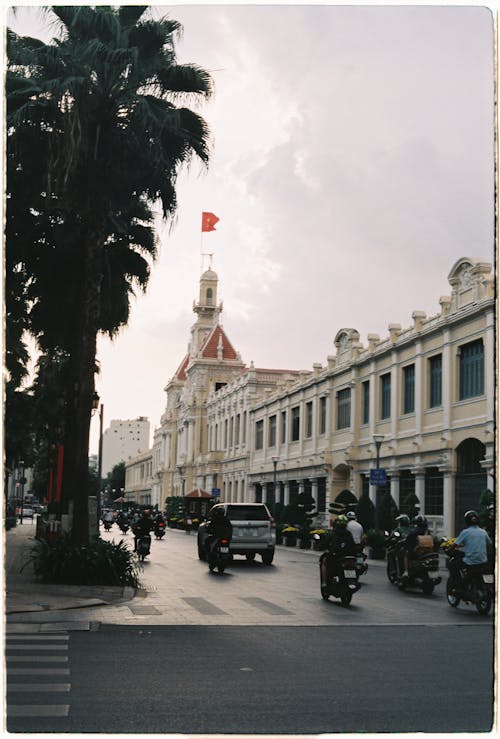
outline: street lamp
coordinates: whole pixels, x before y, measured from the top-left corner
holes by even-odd
[[[272,457],[273,469],[273,482],[274,500],[273,509],[272,513],[274,518],[276,515],[277,491],[277,471],[278,457]]]
[[[92,404],[93,412],[99,408],[99,444],[98,449],[97,490],[96,512],[97,516],[97,526],[99,530],[99,523],[101,516],[101,499],[102,457],[103,435],[103,404],[98,405],[100,399],[98,393],[95,391],[93,395]]]
[[[24,461],[20,459],[19,463],[21,475],[19,479],[20,485],[21,506],[20,509],[20,523],[23,524],[24,496],[24,485],[25,481],[24,474]]]
[[[384,439],[384,434],[374,434],[373,438],[376,448],[376,470],[378,471],[380,468],[380,451],[381,445]],[[378,476],[377,481],[375,485],[375,529],[378,530],[379,507],[378,494]]]

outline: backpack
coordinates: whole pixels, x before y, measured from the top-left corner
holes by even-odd
[[[415,548],[415,554],[420,555],[427,554],[433,551],[434,547],[434,543],[433,538],[430,534],[425,534],[423,535],[418,535],[417,540],[417,544]]]

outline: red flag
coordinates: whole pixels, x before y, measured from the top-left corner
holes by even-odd
[[[215,226],[220,219],[214,214],[210,212],[202,212],[202,229],[201,227],[202,232],[207,232],[215,230]]]

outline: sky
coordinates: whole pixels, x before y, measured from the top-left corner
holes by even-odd
[[[178,209],[174,223],[168,227],[158,222],[159,258],[153,267],[148,292],[134,299],[129,325],[113,340],[99,338],[97,389],[104,407],[104,429],[113,420],[148,416],[152,430],[159,426],[166,400],[164,389],[187,351],[201,271],[208,267],[208,252],[219,278],[218,298],[225,304],[220,323],[245,363],[267,368],[308,369],[335,353],[334,340],[340,328],[356,328],[364,346],[371,332],[386,338],[390,322],[410,327],[414,309],[437,315],[440,296],[451,294],[447,277],[456,261],[465,256],[494,261],[494,90],[493,17],[490,9],[476,4],[446,6],[352,5],[238,5],[154,5],[154,13],[179,20],[185,29],[176,46],[178,62],[199,64],[214,76],[215,96],[196,108],[211,128],[211,157],[207,171],[194,162],[177,180]],[[37,8],[18,8],[14,27],[17,33],[41,36],[48,33]],[[201,234],[201,211],[211,211],[221,219],[213,232]],[[90,451],[97,451],[98,423],[93,420]]]

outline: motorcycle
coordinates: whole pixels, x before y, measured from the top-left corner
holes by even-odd
[[[447,599],[450,606],[456,608],[462,599],[466,604],[473,604],[480,615],[486,615],[490,612],[494,598],[494,577],[493,564],[488,563],[484,565],[469,566],[463,565],[462,560],[464,555],[454,543],[455,539],[442,539],[441,548],[447,556],[447,567],[450,573],[446,586]],[[458,578],[455,582],[452,577],[452,571],[457,572]],[[454,568],[458,563],[458,569]]]
[[[408,587],[420,588],[424,594],[431,595],[436,587],[441,581],[439,574],[439,555],[434,551],[418,555],[408,563],[408,576],[403,575],[404,569],[404,560],[403,539],[400,532],[395,530],[388,537],[386,542],[387,552],[387,576],[390,582],[403,591]]]
[[[136,550],[139,560],[144,561],[145,557],[150,554],[151,542],[151,536],[148,534],[142,534],[138,536]]]
[[[356,574],[358,578],[362,575],[366,573],[368,569],[367,556],[364,552],[362,543],[355,546],[357,550],[356,557],[356,567],[355,565]]]
[[[208,560],[209,571],[212,572],[217,568],[221,575],[231,560],[231,556],[229,548],[229,540],[225,538],[221,538],[216,540],[212,547],[210,545],[207,558]]]
[[[329,575],[328,570],[328,557],[331,556],[329,552],[323,552],[319,559],[321,590],[321,595],[324,600],[328,600],[330,596],[339,598],[344,606],[348,606],[351,602],[352,596],[360,587],[356,570],[357,560],[356,556],[349,555],[336,560],[336,574]]]
[[[113,522],[111,521],[106,520],[104,521],[103,522],[104,528],[107,532],[108,531],[112,528]]]
[[[154,533],[157,540],[161,540],[165,534],[166,532],[166,526],[164,522],[159,522],[161,523],[155,524]]]
[[[126,534],[129,529],[129,527],[128,523],[123,521],[124,522],[119,522],[119,527],[123,534]]]

